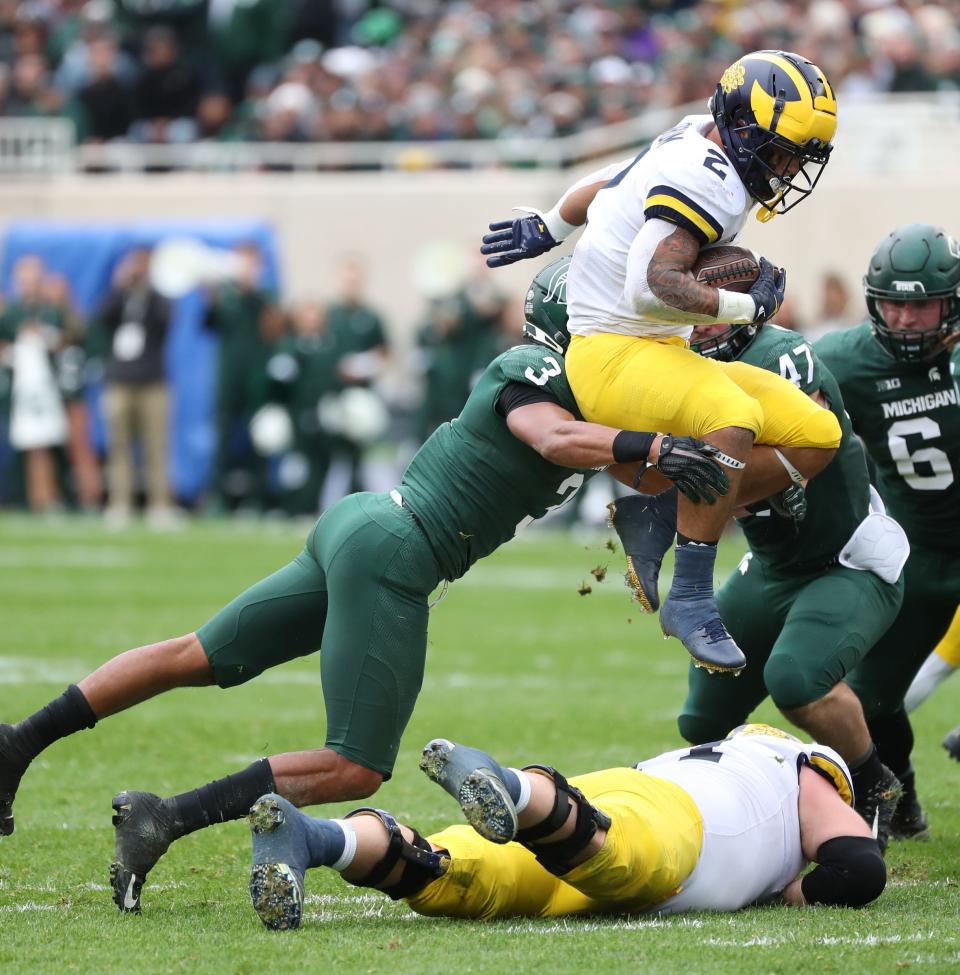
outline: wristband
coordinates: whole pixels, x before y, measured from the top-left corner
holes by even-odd
[[[716,318],[717,323],[732,324],[753,324],[757,314],[755,300],[748,294],[743,294],[723,289],[718,289],[718,310]]]
[[[657,434],[645,432],[622,430],[615,437],[612,447],[613,458],[616,463],[622,463],[639,460],[646,461]]]
[[[578,228],[578,225],[571,224],[565,221],[560,215],[560,203],[547,212],[540,216],[547,230],[556,242],[561,242]]]

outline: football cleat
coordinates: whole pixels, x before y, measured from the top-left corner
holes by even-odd
[[[960,761],[960,726],[958,726],[947,734],[942,743],[944,748],[952,759]]]
[[[677,491],[670,490],[654,496],[634,495],[614,500],[608,504],[608,524],[618,533],[627,561],[626,584],[645,612],[654,613],[660,608],[658,581],[663,559],[673,542],[676,531]]]
[[[434,739],[424,747],[419,764],[423,772],[452,796],[459,804],[466,820],[480,835],[494,843],[503,844],[515,839],[518,827],[516,807],[505,784],[497,773],[499,766],[486,752],[443,739]]]
[[[121,912],[139,913],[141,892],[146,877],[174,840],[183,834],[183,825],[179,817],[164,799],[151,793],[135,791],[124,791],[115,796],[112,802],[114,813],[112,820],[115,830],[115,857],[110,869],[110,876],[114,902]]]
[[[746,657],[729,634],[719,615],[715,600],[711,595],[693,599],[678,599],[668,597],[660,611],[659,619],[665,638],[673,636],[681,640],[693,660],[694,665],[712,672],[739,673],[746,664]]]
[[[307,833],[302,821],[302,814],[289,802],[274,793],[259,798],[248,813],[253,849],[253,859],[249,887],[253,907],[265,926],[272,930],[289,930],[298,928],[302,920],[304,893],[304,875],[310,860]]]
[[[905,794],[898,803],[890,824],[890,840],[928,840],[930,837],[928,820],[916,796]]]
[[[890,838],[893,818],[903,793],[902,783],[891,770],[884,765],[882,777],[875,785],[857,798],[854,808],[872,829],[881,851],[885,851]]]
[[[14,832],[14,817],[12,807],[20,781],[30,762],[21,755],[20,748],[16,740],[17,730],[9,724],[0,724],[0,836],[8,836]]]

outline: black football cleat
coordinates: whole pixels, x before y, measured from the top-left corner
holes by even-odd
[[[949,732],[943,741],[942,745],[952,759],[960,761],[960,726],[958,726]]]
[[[903,794],[903,788],[901,782],[889,768],[884,765],[881,779],[869,790],[857,797],[855,809],[872,829],[881,851],[885,851],[891,837],[892,825],[897,807]]]
[[[0,836],[10,836],[14,831],[13,804],[20,781],[29,764],[29,760],[25,758],[16,739],[17,733],[15,728],[8,724],[0,724]]]
[[[115,813],[112,819],[115,830],[115,857],[110,869],[110,876],[114,902],[121,912],[139,913],[141,909],[140,900],[142,887],[147,875],[166,851],[171,843],[183,834],[183,825],[176,813],[161,797],[148,792],[126,791],[115,796],[112,803]]]
[[[628,563],[624,581],[646,613],[655,613],[660,607],[658,580],[663,559],[673,542],[676,533],[677,491],[672,489],[655,496],[633,495],[614,500],[608,504],[608,524],[617,531]]]
[[[905,794],[898,803],[890,824],[890,839],[895,840],[928,840],[930,837],[928,820],[916,796]]]

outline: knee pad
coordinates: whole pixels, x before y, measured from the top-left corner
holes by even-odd
[[[368,875],[358,881],[346,881],[354,886],[375,887],[395,900],[412,896],[446,872],[450,862],[449,855],[431,850],[430,844],[414,829],[412,842],[408,842],[403,836],[399,825],[389,813],[372,807],[361,807],[348,813],[346,819],[359,815],[373,815],[381,821],[388,833],[388,848],[382,859],[374,866]],[[380,886],[401,859],[405,863],[399,882],[390,887]]]
[[[524,771],[536,771],[552,779],[556,788],[555,803],[550,813],[540,824],[518,831],[515,839],[531,851],[544,868],[554,875],[560,876],[572,869],[571,861],[587,846],[599,829],[606,830],[610,828],[611,818],[591,804],[580,790],[570,785],[562,774],[549,766],[532,765],[524,767]],[[554,833],[566,823],[569,813],[569,800],[574,801],[576,821],[573,832],[565,839],[553,843],[545,844],[536,842]]]
[[[781,709],[792,709],[802,707],[822,698],[831,688],[819,686],[818,675],[803,665],[802,660],[787,653],[773,653],[764,666],[764,684],[774,703]]]
[[[886,881],[886,867],[877,841],[871,837],[855,836],[840,836],[822,843],[816,853],[817,867],[801,879],[801,888],[807,904],[824,904],[834,906],[861,907],[875,900],[883,892]]]

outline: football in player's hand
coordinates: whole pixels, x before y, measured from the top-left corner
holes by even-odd
[[[713,287],[741,293],[747,293],[756,280],[760,270],[758,257],[749,249],[732,245],[723,245],[715,247],[702,249],[691,271],[699,282]]]

